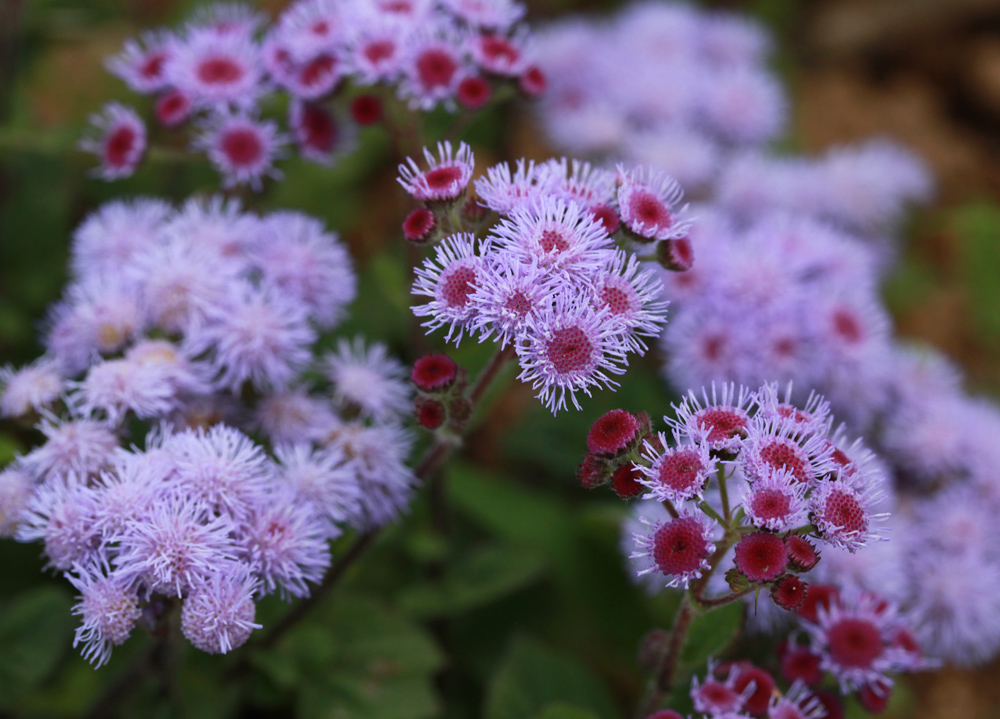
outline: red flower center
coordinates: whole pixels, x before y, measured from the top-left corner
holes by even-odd
[[[695,414],[696,425],[703,430],[708,430],[707,442],[714,443],[742,435],[747,429],[748,419],[740,413],[731,408],[721,407],[709,407]]]
[[[823,518],[835,526],[841,527],[849,533],[862,532],[868,527],[864,509],[855,497],[849,492],[839,489],[833,489],[825,501]]]
[[[532,303],[525,293],[521,291],[514,291],[508,298],[504,305],[505,309],[523,318],[532,310]]]
[[[608,285],[603,290],[601,294],[602,299],[613,315],[621,315],[630,314],[634,309],[630,294],[623,289],[619,287]]]
[[[859,344],[863,338],[862,326],[858,318],[845,309],[838,309],[833,314],[832,319],[835,331],[838,336],[850,344]]]
[[[692,517],[681,517],[667,523],[656,532],[653,539],[653,559],[660,571],[668,575],[690,574],[697,570],[710,551],[709,543],[705,538],[699,521]]]
[[[483,36],[480,41],[480,45],[483,55],[488,59],[493,61],[502,60],[511,64],[517,61],[520,56],[518,49],[504,39],[494,36]]]
[[[791,498],[777,488],[766,488],[754,492],[751,501],[751,508],[755,515],[764,520],[785,518],[789,513],[791,508]]]
[[[464,266],[458,266],[446,274],[441,281],[441,296],[449,307],[457,308],[464,307],[468,302],[470,296],[474,290],[477,277],[476,272],[472,267]]]
[[[163,66],[166,60],[166,53],[161,51],[152,53],[146,57],[139,70],[140,75],[148,80],[159,79],[162,75]]]
[[[332,152],[338,138],[338,130],[332,114],[320,107],[310,104],[303,104],[298,129],[300,142],[310,148],[326,154]]]
[[[693,489],[702,484],[702,474],[706,468],[697,451],[688,449],[676,452],[663,458],[658,469],[657,478],[660,483],[669,488],[681,492]]]
[[[426,90],[431,90],[450,85],[458,69],[458,65],[448,52],[438,49],[431,49],[423,52],[415,63],[420,81]]]
[[[205,84],[214,85],[225,85],[234,83],[243,78],[245,71],[243,67],[232,59],[227,57],[214,57],[202,61],[197,69],[198,79]]]
[[[762,446],[759,452],[761,460],[770,467],[776,470],[784,469],[789,471],[798,482],[807,482],[809,478],[810,466],[808,460],[800,448],[789,440],[777,439]]]
[[[305,66],[300,74],[300,81],[305,87],[310,88],[327,82],[333,75],[336,68],[337,62],[336,58],[331,55],[323,55],[313,60]]]
[[[462,169],[456,165],[443,165],[426,171],[423,177],[428,187],[433,190],[441,190],[449,188],[453,184],[460,181],[462,177]]]
[[[547,356],[553,368],[557,373],[562,374],[587,370],[591,366],[594,347],[586,333],[580,327],[569,327],[555,331],[547,346]]]
[[[839,621],[828,629],[827,634],[830,656],[838,665],[854,668],[868,668],[883,653],[884,647],[881,635],[877,627],[868,621],[856,618],[846,618]]]
[[[672,216],[668,208],[651,192],[644,190],[635,190],[629,199],[629,209],[638,222],[644,224],[654,232],[669,229],[672,224]]]
[[[248,128],[237,128],[226,132],[221,141],[221,149],[231,163],[238,166],[249,166],[259,163],[264,153],[264,147],[258,132]]]
[[[369,43],[363,48],[362,52],[365,58],[374,65],[378,65],[383,61],[390,59],[395,55],[396,45],[392,40],[380,40]]]
[[[569,243],[560,231],[556,229],[547,229],[542,231],[539,241],[539,244],[542,250],[547,253],[560,252],[564,251],[570,247]]]
[[[123,126],[116,129],[108,136],[105,146],[105,160],[108,165],[115,167],[121,167],[129,164],[136,142],[137,136],[132,127]]]

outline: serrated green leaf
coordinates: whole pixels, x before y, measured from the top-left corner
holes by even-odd
[[[523,719],[547,710],[553,704],[570,704],[592,713],[599,718],[616,716],[615,707],[607,690],[598,678],[572,657],[552,650],[532,639],[521,636],[513,640],[489,690],[485,714],[486,719]]]
[[[502,598],[533,583],[544,573],[546,563],[542,557],[528,550],[494,546],[487,546],[473,551],[448,568],[444,581],[434,584],[423,584],[408,588],[399,597],[399,606],[412,615],[423,617],[448,616],[471,610]]]
[[[71,646],[73,621],[71,613],[72,601],[66,592],[51,586],[44,586],[18,595],[0,611],[0,704],[8,702],[13,697],[24,694],[38,686],[53,670]]]

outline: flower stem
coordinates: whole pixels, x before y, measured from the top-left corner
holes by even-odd
[[[635,715],[636,719],[643,719],[657,710],[671,689],[675,673],[679,664],[681,654],[687,634],[694,616],[694,609],[687,594],[685,594],[680,607],[675,617],[669,640],[665,649],[659,660],[655,673],[650,682],[645,695]]]

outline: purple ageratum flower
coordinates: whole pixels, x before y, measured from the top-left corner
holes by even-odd
[[[246,565],[236,562],[230,562],[220,565],[217,571],[209,576],[196,580],[184,600],[181,612],[181,632],[198,649],[211,654],[223,654],[241,646],[246,642],[253,630],[261,628],[260,624],[255,623],[255,607],[254,596],[259,588],[259,583]]]
[[[129,283],[119,277],[113,280],[105,277],[71,285],[62,300],[50,310],[46,320],[47,328],[45,343],[49,355],[58,362],[68,375],[80,374],[101,355],[115,354],[145,329],[147,322],[146,312]]]
[[[809,507],[805,496],[809,486],[796,479],[790,469],[779,469],[749,483],[744,490],[739,506],[744,510],[746,523],[759,528],[777,532],[784,532],[807,524]]]
[[[253,427],[263,433],[274,446],[283,445],[306,441],[318,441],[334,417],[334,411],[328,400],[311,395],[309,387],[300,387],[282,392],[270,393],[260,399],[254,411]]]
[[[693,442],[705,441],[710,449],[734,452],[740,449],[744,440],[749,434],[751,423],[749,409],[755,401],[756,394],[747,388],[730,383],[713,384],[710,388],[702,387],[700,398],[693,390],[689,390],[680,403],[674,406],[675,418],[664,418],[677,436],[687,438]]]
[[[823,719],[826,715],[826,710],[820,701],[800,680],[796,680],[784,695],[773,693],[768,702],[767,713],[768,719]]]
[[[289,106],[288,124],[300,155],[304,158],[322,165],[331,166],[342,156],[354,150],[357,143],[357,127],[348,116],[330,110],[320,104],[302,101],[295,101]]]
[[[736,687],[736,681],[738,677],[738,672],[732,670],[728,671],[724,680],[716,679],[716,663],[710,660],[708,664],[708,671],[703,681],[696,675],[692,677],[690,693],[693,705],[696,711],[716,717],[721,714],[729,714],[738,712],[744,708],[747,701],[753,693],[755,688],[753,684],[749,684],[739,692]]]
[[[383,343],[374,343],[366,348],[363,337],[357,336],[350,342],[342,338],[338,343],[336,352],[328,354],[323,358],[325,373],[333,385],[333,401],[343,408],[356,408],[361,415],[379,423],[398,420],[411,409],[409,371],[403,364],[388,354],[388,349]]]
[[[554,191],[555,174],[550,171],[543,171],[541,166],[536,166],[534,162],[518,159],[513,172],[507,163],[501,163],[487,169],[486,175],[476,179],[474,183],[475,190],[480,199],[480,203],[502,215],[510,214],[514,209],[538,200]]]
[[[95,494],[75,478],[52,478],[39,486],[22,514],[14,539],[20,542],[43,541],[45,546],[44,553],[48,560],[48,565],[60,571],[67,571],[76,563],[86,563],[103,555],[100,537],[94,530]]]
[[[186,356],[180,347],[166,340],[158,339],[148,339],[137,342],[125,352],[125,360],[139,366],[162,374],[182,399],[186,396],[207,394],[211,392],[211,371],[205,364],[193,360]]]
[[[360,490],[359,512],[349,518],[350,525],[361,531],[379,527],[397,519],[408,506],[418,481],[406,463],[413,441],[412,435],[402,428],[392,425],[367,426],[359,421],[345,422],[338,421],[329,428],[324,444],[348,457],[343,467],[352,472]]]
[[[163,230],[170,244],[199,247],[211,251],[218,259],[240,264],[243,269],[249,269],[245,256],[258,237],[261,220],[256,215],[244,211],[238,200],[220,195],[213,195],[206,198],[198,197],[187,200]]]
[[[544,304],[548,304],[563,282],[559,276],[546,270],[536,262],[526,262],[509,252],[491,252],[484,255],[484,265],[477,278],[476,285],[471,297],[474,308],[472,312],[472,329],[480,333],[479,342],[484,341],[495,334],[502,347],[506,347],[523,328],[527,317]]]
[[[144,308],[152,325],[173,337],[185,335],[191,327],[203,324],[211,307],[225,303],[243,268],[242,263],[219,255],[212,247],[173,242],[167,245],[154,247],[140,254],[133,266],[126,268],[127,276],[137,283]]]
[[[21,418],[33,413],[39,413],[52,407],[64,391],[66,383],[56,362],[50,358],[43,356],[31,364],[18,369],[8,366],[0,367],[0,416],[11,418]]]
[[[888,514],[874,514],[870,509],[884,498],[879,477],[859,473],[845,478],[842,474],[833,479],[819,482],[813,489],[810,497],[811,519],[824,539],[853,552],[881,536],[880,528],[875,523],[884,522]]]
[[[442,0],[443,7],[457,18],[471,26],[484,30],[505,31],[521,20],[525,13],[525,6],[516,0]]]
[[[175,468],[173,458],[161,450],[154,449],[145,453],[136,454],[121,452],[116,455],[114,468],[110,471],[102,473],[99,480],[92,485],[95,499],[93,514],[94,531],[101,534],[105,539],[127,533],[133,524],[144,521],[156,503],[172,490],[172,484],[168,482]]]
[[[423,266],[416,269],[416,277],[411,294],[431,297],[430,301],[424,304],[413,306],[412,310],[417,317],[428,317],[422,324],[430,332],[447,325],[449,329],[444,339],[449,342],[454,335],[456,346],[460,343],[465,330],[474,322],[476,305],[471,300],[483,271],[483,260],[476,252],[477,242],[473,234],[461,233],[447,238],[435,248],[435,256],[424,260]]]
[[[649,561],[650,566],[640,571],[640,575],[656,571],[668,578],[667,587],[681,586],[687,588],[690,582],[702,576],[703,571],[709,567],[708,558],[714,549],[712,537],[714,525],[701,515],[683,511],[678,518],[671,518],[653,525],[646,520],[644,529],[633,536],[635,549],[629,558]]]
[[[147,136],[145,124],[133,108],[116,103],[107,103],[101,112],[90,115],[91,133],[80,142],[80,149],[97,156],[100,165],[92,171],[93,175],[107,181],[121,179],[132,175],[141,161],[147,148]]]
[[[618,385],[607,375],[625,373],[627,345],[621,338],[624,328],[622,322],[605,308],[596,309],[583,297],[578,296],[570,284],[556,294],[554,303],[540,308],[536,315],[528,315],[525,327],[515,343],[521,370],[520,379],[531,384],[539,399],[554,413],[567,406],[567,393],[575,408],[581,409],[575,393],[581,391],[590,396],[590,387]]]
[[[105,203],[83,221],[73,232],[70,261],[74,277],[84,281],[89,278],[116,275],[122,272],[122,268],[131,264],[136,256],[150,247],[162,244],[163,240],[161,232],[165,222],[173,212],[172,207],[164,201],[151,198],[136,198],[131,200],[117,200]]]
[[[204,431],[188,431],[169,437],[164,446],[174,458],[175,466],[172,482],[185,497],[187,502],[199,508],[203,516],[226,515],[236,521],[244,520],[259,505],[267,502],[267,489],[273,478],[273,468],[262,448],[236,429],[221,424]]]
[[[187,24],[188,29],[196,31],[202,28],[208,29],[221,35],[234,34],[251,39],[267,22],[267,16],[242,2],[217,2],[196,9]]]
[[[294,62],[302,62],[316,57],[324,52],[337,49],[343,42],[350,27],[349,19],[344,13],[345,8],[329,0],[299,0],[286,8],[279,19],[275,34],[291,55]]]
[[[783,394],[779,389],[777,382],[765,383],[756,394],[755,402],[757,406],[755,422],[768,421],[786,425],[795,432],[803,435],[825,433],[830,413],[829,403],[821,395],[811,392],[803,407],[796,406],[792,400],[792,383],[787,384]]]
[[[196,106],[217,109],[234,106],[246,109],[254,105],[264,88],[260,52],[252,38],[236,33],[221,33],[210,29],[199,28],[190,30],[182,41],[178,41],[164,65],[164,75],[168,84],[189,96]]]
[[[285,483],[298,501],[309,503],[334,525],[338,525],[353,517],[359,516],[361,510],[362,492],[354,466],[350,464],[346,456],[334,445],[316,449],[304,444],[290,444],[275,448],[275,455],[279,466],[277,472],[279,480]]]
[[[701,32],[698,38],[700,42],[700,52],[714,63],[725,66],[760,65],[764,63],[771,48],[771,39],[763,26],[757,21],[741,14],[725,12],[716,12],[702,16],[700,20]]]
[[[247,381],[260,390],[282,389],[290,385],[300,372],[308,366],[312,359],[311,347],[317,336],[308,322],[308,308],[299,301],[274,287],[266,285],[256,288],[247,283],[234,285],[229,302],[206,308],[207,320],[202,324],[191,328],[183,344],[194,356],[208,350],[211,363],[218,373],[217,386],[236,391]]]
[[[687,212],[688,205],[679,206],[684,192],[673,179],[661,171],[648,167],[642,167],[626,170],[623,165],[618,165],[620,184],[617,193],[617,203],[623,225],[632,233],[643,241],[674,239],[686,236],[692,221]]]
[[[400,77],[403,69],[409,37],[413,30],[413,26],[397,17],[374,14],[363,21],[349,27],[348,51],[345,56],[351,75],[363,85],[392,84]]]
[[[702,497],[710,479],[717,469],[716,462],[711,458],[708,443],[681,444],[675,447],[670,447],[666,436],[661,431],[656,441],[646,441],[643,448],[643,458],[650,466],[638,465],[644,477],[638,481],[649,490],[646,498],[679,503]]]
[[[117,55],[107,58],[105,65],[110,72],[123,80],[131,90],[143,94],[150,94],[166,90],[169,84],[164,75],[164,68],[174,53],[178,40],[172,33],[162,30],[140,34],[140,40],[127,39],[123,48]]]
[[[115,359],[92,365],[85,378],[76,386],[77,392],[70,397],[79,412],[85,415],[102,414],[111,425],[119,425],[130,412],[141,420],[166,415],[179,404],[176,387],[167,371],[161,366],[154,363],[144,363],[126,359]]]
[[[887,674],[923,668],[924,663],[915,655],[895,642],[900,631],[907,628],[894,605],[870,593],[862,593],[855,596],[841,596],[827,606],[819,609],[817,623],[804,622],[804,627],[809,636],[813,651],[821,657],[821,668],[831,673],[838,681],[843,693],[878,683],[891,686],[892,681]]]
[[[742,444],[739,462],[745,474],[752,479],[761,479],[777,471],[787,471],[795,481],[808,485],[835,471],[830,457],[832,450],[822,436],[815,434],[802,434],[781,419],[759,419],[755,416],[749,427],[748,433]]]
[[[428,149],[424,148],[424,157],[429,169],[423,171],[412,158],[407,158],[406,164],[400,164],[398,181],[407,192],[416,200],[425,202],[432,201],[450,202],[458,199],[465,191],[471,179],[474,168],[474,156],[470,147],[463,142],[459,146],[457,151],[453,151],[451,143],[446,141],[438,143],[436,158]]]
[[[71,613],[81,618],[81,625],[76,629],[73,647],[83,643],[82,656],[98,668],[110,659],[112,645],[120,645],[129,637],[142,613],[136,591],[122,575],[112,571],[106,562],[93,561],[86,564],[76,563],[66,577],[81,594]]]
[[[340,534],[310,503],[299,503],[289,491],[270,494],[250,515],[240,528],[238,539],[245,552],[245,559],[262,582],[262,593],[267,594],[277,591],[285,598],[309,596],[308,583],[319,584],[330,564],[328,540]]]
[[[510,36],[501,35],[494,33],[487,32],[480,34],[472,35],[467,38],[467,51],[479,68],[489,74],[510,77],[518,77],[526,70],[528,61],[525,52],[525,32],[516,32]]]
[[[350,255],[335,233],[327,232],[320,220],[295,212],[276,212],[266,217],[260,222],[257,240],[249,253],[253,265],[265,280],[304,303],[310,309],[310,316],[320,328],[331,329],[344,316],[347,305],[355,298],[357,282]]]
[[[24,471],[15,464],[0,470],[0,537],[15,537],[29,503],[35,492],[35,483],[31,475]]]
[[[622,321],[626,328],[624,338],[630,350],[642,354],[648,349],[642,337],[657,337],[666,321],[668,302],[662,299],[663,287],[655,271],[642,268],[636,256],[619,250],[613,256],[606,269],[598,275],[595,304],[599,307],[606,307],[611,313]]]
[[[228,516],[222,515],[206,518],[203,506],[177,493],[171,493],[161,498],[142,521],[133,523],[121,534],[112,538],[118,542],[118,554],[113,559],[115,570],[132,582],[141,582],[150,593],[159,592],[169,596],[181,597],[198,583],[222,571],[235,560],[237,549],[231,536],[236,528]]]
[[[711,80],[700,95],[700,111],[708,125],[717,135],[730,142],[741,145],[756,145],[775,138],[784,128],[787,115],[787,103],[782,87],[766,69],[743,66],[721,70],[712,74]]]
[[[509,217],[492,228],[498,247],[527,262],[536,262],[544,269],[561,273],[578,281],[583,281],[613,262],[613,243],[603,224],[581,205],[556,198],[546,197],[536,203],[524,204],[513,209]]]
[[[925,543],[916,540],[909,548],[906,570],[913,583],[907,614],[920,645],[929,655],[962,667],[979,666],[991,661],[1000,649],[1000,569],[994,555],[969,544],[958,552],[929,549]]]
[[[195,139],[194,146],[205,152],[210,162],[223,177],[223,185],[226,189],[245,184],[259,192],[264,177],[281,178],[281,173],[272,163],[286,154],[287,137],[280,132],[276,123],[269,120],[259,120],[241,112],[220,111],[208,117],[201,127],[201,134]]]
[[[46,438],[46,442],[33,450],[22,458],[22,467],[40,481],[46,479],[66,479],[72,477],[76,480],[83,481],[95,476],[112,464],[114,453],[119,446],[118,437],[105,423],[86,417],[67,420],[60,420],[51,415],[45,415],[37,427]]]
[[[403,66],[403,77],[396,93],[414,109],[429,110],[440,104],[452,107],[461,81],[471,74],[471,64],[464,51],[468,31],[454,26],[441,23],[436,26],[422,26],[408,39]]]
[[[537,184],[540,188],[544,188],[548,193],[588,208],[612,204],[615,196],[615,174],[577,159],[564,158],[550,160],[537,166],[535,173],[538,177]]]

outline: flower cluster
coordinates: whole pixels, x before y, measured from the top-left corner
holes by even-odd
[[[204,9],[181,28],[152,30],[126,42],[121,52],[108,60],[108,68],[135,92],[153,97],[156,123],[171,130],[190,122],[195,126],[193,149],[204,152],[227,186],[247,184],[258,189],[264,177],[280,177],[274,161],[287,155],[291,143],[305,159],[329,165],[351,146],[355,126],[376,123],[383,117],[382,101],[369,91],[378,86],[390,89],[414,110],[430,110],[437,106],[474,111],[486,106],[501,87],[510,86],[531,97],[543,92],[546,79],[531,59],[528,32],[520,23],[525,7],[515,0],[406,0],[398,3],[381,0],[297,0],[270,26],[261,14],[242,4],[222,3]],[[135,111],[113,103],[92,119],[94,133],[82,146],[99,157],[98,175],[110,181],[133,173],[146,147],[146,127]],[[263,117],[279,92],[288,96],[287,132],[277,120]]]
[[[627,169],[620,165],[615,174],[577,161],[553,160],[539,164],[521,161],[513,169],[505,163],[492,167],[474,183],[479,205],[467,198],[475,160],[465,144],[455,152],[449,143],[440,145],[437,156],[425,150],[425,169],[412,159],[400,168],[400,184],[423,205],[406,219],[404,234],[419,242],[440,242],[418,270],[412,293],[428,300],[412,309],[430,330],[447,327],[446,339],[458,344],[465,334],[478,334],[480,342],[491,338],[503,348],[512,345],[522,369],[520,379],[531,384],[541,401],[555,413],[571,402],[579,409],[576,392],[590,393],[592,387],[617,385],[611,376],[623,373],[629,352],[644,353],[647,339],[656,336],[665,320],[666,304],[660,297],[661,284],[651,269],[641,269],[638,252],[650,258],[659,254],[691,256],[687,235],[690,224],[679,186],[665,174],[645,168]],[[480,228],[483,234],[455,231],[455,229]]]
[[[662,167],[693,190],[709,184],[732,154],[774,139],[785,125],[787,103],[782,88],[764,64],[771,43],[763,28],[751,20],[732,14],[702,11],[688,4],[657,2],[635,3],[611,19],[562,21],[551,26],[537,38],[540,63],[551,83],[539,111],[541,122],[551,143],[567,152],[587,156],[612,156]]]
[[[809,536],[854,552],[878,538],[884,515],[874,511],[881,498],[882,477],[872,454],[859,441],[847,442],[842,429],[834,431],[827,403],[816,395],[804,408],[796,407],[771,384],[753,392],[727,384],[697,396],[691,391],[676,408],[676,416],[668,421],[672,434],[650,432],[648,420],[617,409],[596,421],[587,440],[589,452],[580,468],[580,482],[589,487],[610,483],[621,497],[638,496],[663,506],[662,516],[654,521],[639,513],[639,528],[633,535],[637,548],[631,555],[640,576],[654,573],[665,576],[667,586],[700,586],[699,597],[729,548],[734,547],[725,580],[737,594],[767,587],[775,604],[792,611],[801,605],[809,590],[796,574],[813,570],[820,556]]]
[[[72,281],[48,319],[44,356],[27,367],[0,369],[0,415],[38,428],[45,440],[0,472],[0,535],[41,542],[50,567],[64,574],[80,592],[78,637],[89,660],[101,665],[141,620],[150,625],[179,604],[182,632],[198,649],[219,654],[241,645],[256,627],[254,603],[265,594],[304,597],[330,564],[328,542],[350,527],[363,532],[393,520],[406,508],[416,483],[406,461],[412,441],[402,422],[411,405],[406,369],[379,344],[340,340],[333,351],[319,352],[317,341],[339,323],[355,293],[355,276],[347,249],[318,220],[288,211],[257,217],[230,201],[192,200],[178,210],[158,200],[113,201],[91,214],[74,233],[71,257]]]

